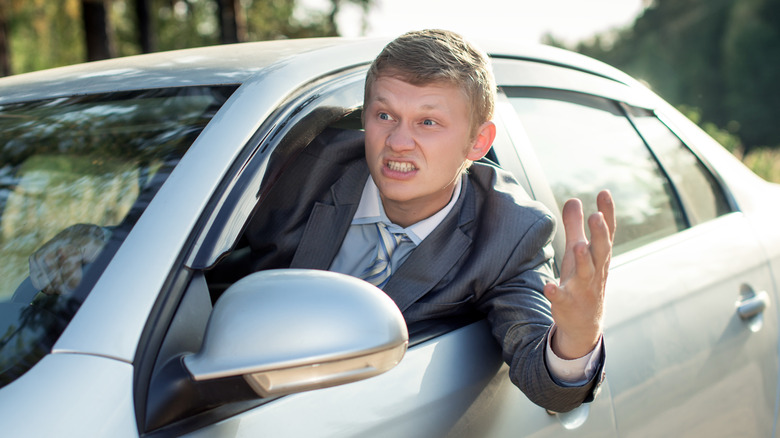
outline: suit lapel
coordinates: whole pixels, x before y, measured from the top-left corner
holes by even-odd
[[[395,302],[401,311],[405,311],[408,307],[432,289],[456,264],[472,243],[472,237],[466,232],[468,224],[474,220],[475,214],[475,201],[473,189],[469,185],[468,178],[463,177],[463,190],[459,199],[440,225],[413,251],[409,257],[393,275],[385,286],[384,290]]]
[[[316,203],[307,223],[302,237],[290,266],[291,268],[328,269],[339,250],[357,209],[368,174],[367,166],[364,160],[360,160],[347,168],[344,174],[331,188],[329,196],[321,202]]]
[[[461,196],[443,222],[416,248],[388,282],[384,290],[395,302],[402,312],[433,288],[456,264],[472,243],[468,225],[475,219],[475,195],[468,178],[464,177]],[[316,203],[290,267],[327,270],[338,252],[356,211],[369,172],[363,159],[348,168],[331,190],[329,196],[321,202]]]

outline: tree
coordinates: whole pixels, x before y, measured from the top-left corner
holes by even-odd
[[[86,44],[87,60],[92,61],[114,57],[115,53],[111,41],[111,36],[109,32],[109,23],[106,11],[106,0],[82,0],[82,14]]]
[[[240,0],[217,0],[220,22],[220,42],[224,44],[236,43],[246,41],[246,24]]]
[[[298,0],[37,0],[0,0],[0,74],[7,74],[11,71],[24,72],[110,57],[225,43],[274,39],[311,37],[337,35],[335,18],[342,5],[349,4],[359,5],[365,12],[375,0],[333,0],[328,11],[307,11],[303,15],[297,10]]]
[[[369,9],[375,4],[375,0],[331,0],[331,7],[329,12],[327,15],[327,27],[329,35],[338,35],[340,34],[336,20],[342,6],[347,3],[351,3],[360,7],[363,11],[363,28],[365,31],[366,23],[366,19]]]
[[[155,51],[156,46],[152,26],[152,21],[150,15],[149,0],[135,0],[135,14],[137,22],[138,40],[141,53],[149,53]]]
[[[7,15],[10,7],[8,0],[0,0],[0,76],[7,76],[11,74],[10,61],[10,47],[8,41],[8,26]]]
[[[616,38],[598,38],[579,45],[576,50],[604,61],[648,82],[657,93],[674,105],[686,105],[699,108],[703,123],[710,122],[740,136],[746,149],[767,145],[780,146],[780,131],[773,119],[780,109],[780,84],[776,79],[780,74],[780,0],[656,0],[638,17],[633,25],[619,32]],[[616,41],[611,45],[602,45],[605,40]]]
[[[740,136],[748,147],[773,146],[780,145],[780,134],[777,127],[776,117],[780,112],[780,45],[780,1],[760,0],[742,0],[735,3],[723,41],[723,72],[725,85],[725,108],[741,124]]]
[[[14,73],[19,73],[81,62],[85,60],[85,48],[81,12],[81,0],[60,0],[55,2],[22,0],[2,0],[6,7],[7,35],[10,57],[10,68]]]

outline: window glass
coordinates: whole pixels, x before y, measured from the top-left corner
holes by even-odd
[[[596,211],[595,196],[602,189],[610,189],[615,200],[618,229],[615,238],[614,254],[618,254],[638,246],[674,233],[686,226],[680,208],[669,183],[637,132],[615,103],[601,98],[564,91],[521,88],[512,88],[505,91],[517,112],[530,142],[536,153],[559,206],[569,198],[576,197],[583,201],[586,216]]]
[[[0,386],[12,381],[48,352],[74,314],[119,245],[167,176],[234,88],[194,87],[66,98],[0,105],[0,258],[4,261],[0,266]]]
[[[675,134],[652,113],[646,110],[632,109],[633,119],[640,133],[654,152],[675,186],[686,209],[689,221],[693,224],[704,222],[729,212],[730,208],[722,189],[714,177],[703,164],[683,143]]]

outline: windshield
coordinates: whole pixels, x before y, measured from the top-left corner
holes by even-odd
[[[0,387],[11,382],[48,353],[148,203],[195,139],[236,87],[187,87],[104,94],[0,105],[0,286]]]

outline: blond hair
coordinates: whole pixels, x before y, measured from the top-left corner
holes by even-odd
[[[495,105],[496,87],[489,59],[485,53],[456,33],[446,30],[430,29],[410,32],[402,35],[386,45],[370,66],[365,82],[364,108],[369,101],[371,88],[376,79],[383,75],[392,76],[416,86],[423,86],[433,84],[447,84],[461,87],[471,107],[471,135],[475,136],[479,127],[484,123],[492,119]]]

